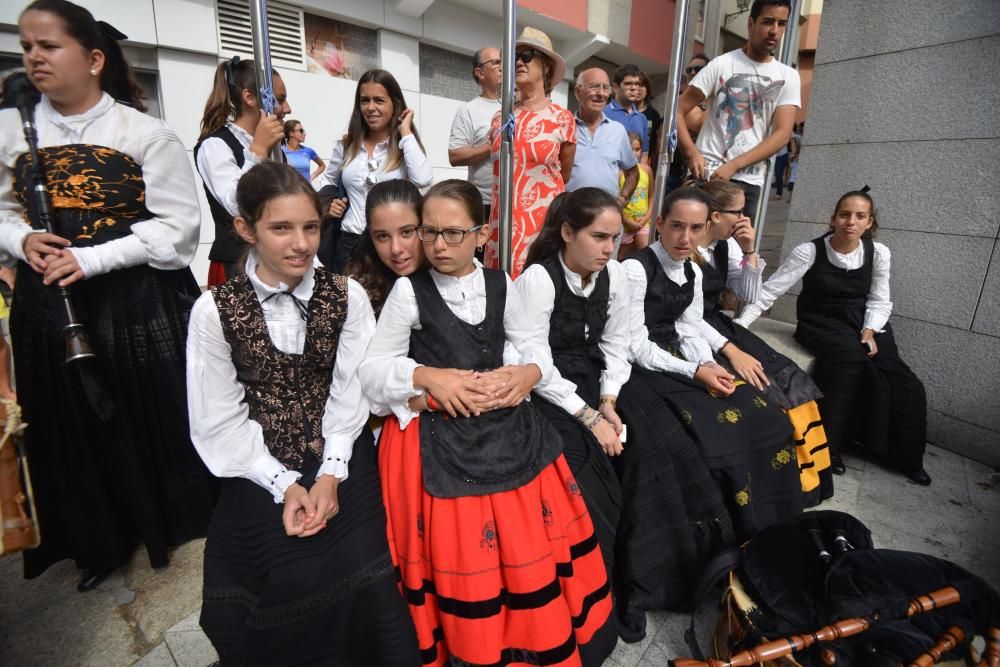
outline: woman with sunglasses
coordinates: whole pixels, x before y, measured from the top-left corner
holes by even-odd
[[[399,84],[389,72],[378,68],[364,73],[358,81],[354,105],[347,132],[335,145],[325,171],[318,185],[336,190],[341,187],[346,196],[334,198],[329,205],[328,214],[342,220],[331,268],[334,272],[343,272],[365,228],[365,206],[367,195],[373,186],[382,181],[397,179],[409,180],[421,189],[430,186],[433,179],[433,170],[415,127],[413,110],[408,108]]]
[[[535,335],[510,278],[501,272],[482,268],[473,255],[487,239],[479,190],[467,181],[449,180],[436,184],[423,200],[418,234],[432,269],[397,279],[383,309],[359,376],[376,412],[388,415],[379,442],[379,463],[390,550],[416,629],[424,665],[517,664],[601,665],[616,645],[610,587],[593,526],[580,486],[567,464],[559,435],[526,396],[552,374],[553,366]],[[520,355],[520,365],[504,365],[506,344]]]
[[[553,51],[551,41],[545,33],[526,26],[515,44],[515,83],[520,97],[514,106],[512,127],[498,113],[494,118],[491,130],[494,180],[490,219],[490,234],[485,253],[485,265],[499,269],[499,205],[500,149],[503,131],[512,131],[514,151],[511,244],[511,277],[516,278],[524,268],[529,247],[541,230],[548,207],[557,195],[565,191],[565,184],[569,181],[576,149],[576,124],[572,113],[549,99],[552,88],[563,79],[566,68],[565,60]]]
[[[283,124],[284,138],[282,150],[288,164],[295,168],[306,180],[310,182],[321,175],[325,169],[325,163],[312,148],[304,145],[306,131],[298,120],[288,120]],[[317,165],[316,169],[310,172],[310,166],[314,161]]]

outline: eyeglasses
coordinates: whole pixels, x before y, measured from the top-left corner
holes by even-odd
[[[515,58],[526,65],[532,61],[535,57],[546,55],[542,52],[534,49],[529,48],[516,52]]]
[[[611,87],[609,84],[605,84],[591,83],[583,86],[587,91],[592,93],[596,93],[600,92],[607,93],[611,91]]]
[[[439,235],[443,237],[447,245],[459,245],[463,243],[467,235],[472,233],[485,226],[481,224],[466,230],[451,228],[440,230],[422,225],[416,227],[416,233],[419,239],[425,243],[435,243]]]
[[[501,66],[502,60],[498,58],[492,59],[481,62],[476,66],[482,68],[488,66],[497,67]]]
[[[699,73],[704,66],[690,66],[685,69],[685,73],[689,75],[693,75]]]
[[[379,182],[377,171],[380,165],[380,161],[376,159],[367,159],[366,165],[368,172],[365,179],[365,185],[370,188]]]
[[[718,210],[719,213],[726,213],[742,217],[744,213],[743,209],[738,209],[728,210],[722,209],[724,210]]]

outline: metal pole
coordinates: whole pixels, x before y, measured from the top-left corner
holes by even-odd
[[[675,18],[670,69],[670,77],[663,117],[666,122],[663,127],[663,134],[654,187],[653,207],[654,217],[659,216],[665,198],[670,166],[677,146],[677,124],[676,120],[681,73],[683,68],[683,58],[687,36],[689,0],[676,0]],[[656,238],[655,227],[651,238]]]
[[[502,52],[501,115],[501,145],[498,201],[499,209],[499,260],[501,270],[510,273],[513,267],[512,256],[513,171],[513,142],[515,127],[513,116],[516,29],[516,0],[504,0]]]
[[[755,236],[755,248],[759,249],[763,234],[764,225],[770,196],[770,183],[774,173],[775,155],[771,155],[765,165],[764,179],[754,216]],[[782,63],[791,66],[797,49],[798,40],[799,18],[801,7],[801,0],[791,0],[791,6],[789,19],[780,49],[780,59]],[[784,175],[778,175],[779,179]]]
[[[261,107],[266,114],[273,114],[277,106],[272,87],[272,71],[268,36],[266,0],[249,0],[251,27],[256,78]],[[282,161],[282,153],[280,145],[276,144],[270,151],[270,159],[278,161]]]

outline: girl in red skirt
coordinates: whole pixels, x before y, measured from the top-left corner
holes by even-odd
[[[482,268],[474,259],[475,249],[488,240],[478,189],[464,181],[451,180],[434,185],[423,201],[418,233],[432,268],[397,280],[385,303],[368,354],[358,373],[377,413],[390,414],[381,433],[379,459],[390,549],[417,632],[423,664],[600,665],[616,644],[609,582],[591,521],[579,487],[565,461],[558,433],[525,398],[552,373],[552,363],[540,349],[507,275]],[[514,345],[525,365],[503,366],[505,342]]]

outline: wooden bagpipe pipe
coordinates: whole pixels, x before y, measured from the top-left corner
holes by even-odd
[[[0,404],[0,467],[0,556],[36,547],[40,544],[40,532],[37,525],[31,477],[20,433],[25,427],[21,419],[20,408],[14,400],[2,400]]]
[[[824,642],[830,642],[860,634],[873,626],[873,619],[855,617],[841,620],[812,632],[780,638],[740,652],[726,659],[711,658],[703,661],[685,658],[670,660],[671,667],[749,667],[756,664],[771,663]],[[956,625],[945,630],[935,645],[909,662],[910,667],[930,667],[938,663],[946,653],[954,649],[965,640],[965,633]],[[946,587],[927,594],[918,596],[910,600],[906,612],[907,618],[958,603],[961,599],[959,591],[953,587]],[[1000,667],[1000,628],[991,628],[985,636],[986,646],[981,657],[973,663],[977,667]],[[831,651],[821,651],[822,662],[831,667],[837,664],[836,655]]]

